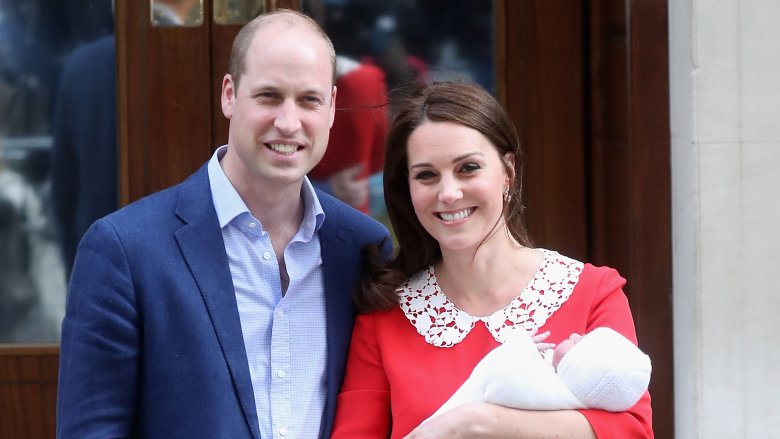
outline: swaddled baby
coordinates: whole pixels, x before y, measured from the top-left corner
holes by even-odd
[[[431,418],[468,402],[487,402],[513,408],[533,410],[553,410],[590,408],[618,412],[627,410],[637,402],[648,388],[651,371],[651,359],[629,340],[609,327],[600,327],[583,336],[574,334],[559,344],[553,352],[545,357],[540,353],[534,338],[523,330],[513,331],[506,341],[485,356],[477,365],[467,380],[456,392]]]

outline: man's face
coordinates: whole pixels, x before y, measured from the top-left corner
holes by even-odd
[[[291,26],[281,23],[270,23],[256,33],[246,55],[246,68],[237,85],[230,75],[224,77],[221,97],[223,113],[230,121],[228,151],[221,162],[230,181],[238,187],[261,185],[280,188],[298,183],[324,156],[334,115],[335,89],[332,82],[332,65],[324,42],[319,35],[302,26]]]

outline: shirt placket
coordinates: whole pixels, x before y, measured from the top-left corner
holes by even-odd
[[[271,370],[270,397],[273,431],[274,437],[282,439],[291,437],[292,403],[290,396],[292,392],[290,376],[291,369],[290,346],[290,329],[288,312],[283,304],[279,304],[274,311],[271,335]]]

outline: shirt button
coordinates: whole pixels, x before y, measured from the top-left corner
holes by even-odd
[[[251,228],[255,228],[257,225],[257,223],[253,222],[249,222],[248,225]]]
[[[267,251],[263,253],[263,257],[265,260],[269,260],[271,257],[271,256],[270,252],[267,252]]]
[[[286,374],[284,370],[280,369],[279,371],[278,369],[277,376],[279,378],[284,378]]]
[[[276,311],[277,317],[283,317],[284,315],[284,310],[280,309]]]
[[[288,432],[288,430],[284,427],[280,427],[278,431],[280,436],[287,436]]]

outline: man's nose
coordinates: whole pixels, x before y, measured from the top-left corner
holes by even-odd
[[[284,134],[291,134],[300,129],[301,123],[296,103],[291,100],[285,100],[279,107],[274,122],[274,126]]]

